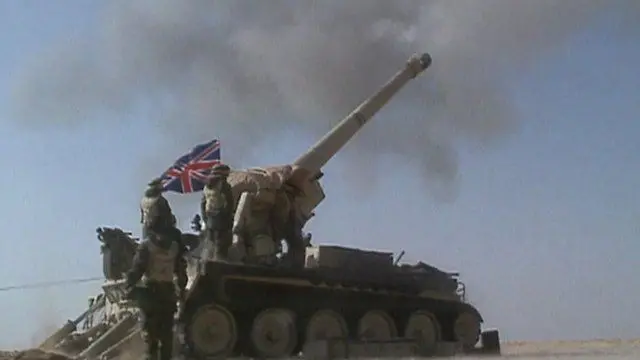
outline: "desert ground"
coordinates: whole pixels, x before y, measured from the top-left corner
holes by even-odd
[[[588,359],[597,360],[602,359],[635,360],[640,359],[640,339],[627,340],[619,339],[600,339],[596,340],[574,341],[538,341],[532,342],[522,341],[502,343],[502,354],[501,358],[526,360],[531,359]],[[14,359],[18,360],[68,360],[62,355],[58,354],[44,353],[35,350],[15,351],[0,351],[0,360]],[[484,356],[477,359],[495,358]],[[475,359],[475,357],[463,356],[468,359]]]

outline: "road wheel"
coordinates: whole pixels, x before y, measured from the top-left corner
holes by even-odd
[[[428,355],[432,354],[436,351],[438,342],[441,337],[441,328],[435,316],[429,312],[425,311],[415,311],[409,318],[404,333],[404,337],[416,340],[420,350],[421,355]]]
[[[283,358],[290,357],[296,347],[298,341],[297,332],[295,321],[295,315],[292,311],[284,309],[268,309],[263,311],[254,319],[250,335],[251,343],[257,357],[262,358]]]
[[[331,310],[319,310],[311,317],[307,325],[306,332],[306,342],[308,342],[330,338],[347,338],[348,334],[348,330],[345,319],[338,312]]]
[[[462,312],[457,318],[454,324],[454,331],[457,341],[460,342],[464,349],[469,349],[474,347],[479,341],[481,334],[481,323],[479,318],[475,315],[467,312]]]
[[[366,340],[385,340],[397,337],[397,329],[394,320],[386,312],[378,310],[368,311],[359,321],[358,326],[358,338]]]
[[[231,355],[237,342],[237,325],[233,316],[228,310],[221,306],[213,304],[202,306],[198,309],[185,325],[185,339],[191,351],[197,356],[203,358],[225,358]]]

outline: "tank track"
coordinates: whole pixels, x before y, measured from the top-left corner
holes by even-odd
[[[306,342],[334,337],[356,339],[383,340],[401,337],[416,339],[425,354],[433,351],[439,341],[456,341],[467,347],[475,345],[479,338],[483,319],[476,308],[464,302],[454,293],[431,291],[418,292],[416,286],[411,286],[413,277],[398,273],[390,274],[386,277],[350,273],[337,269],[305,269],[273,268],[209,261],[205,275],[198,275],[191,287],[181,315],[188,355],[198,358],[241,356],[283,358],[299,353]]]

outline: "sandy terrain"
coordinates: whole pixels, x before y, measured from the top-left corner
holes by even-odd
[[[502,343],[502,355],[509,357],[514,356],[521,358],[530,356],[537,358],[559,358],[559,356],[567,356],[574,357],[579,355],[601,358],[606,358],[611,355],[617,353],[619,349],[626,349],[634,353],[640,353],[640,339],[629,340],[613,339],[598,339],[600,340],[570,341],[551,341],[529,342],[523,341]],[[63,355],[57,354],[46,353],[36,350],[29,350],[25,351],[0,351],[0,360],[14,359],[19,360],[68,360]]]
[[[551,341],[529,342],[525,341],[511,342],[506,342],[501,345],[503,355],[518,355],[518,357],[530,355],[534,355],[538,357],[548,355],[548,356],[569,355],[575,356],[582,355],[599,355],[597,354],[607,355],[621,348],[640,350],[640,339],[627,340],[617,339],[598,339],[596,340],[572,341]]]

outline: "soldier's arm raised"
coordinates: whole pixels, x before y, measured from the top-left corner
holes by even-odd
[[[143,241],[138,248],[134,257],[133,261],[133,265],[126,275],[127,287],[134,287],[143,276],[148,264],[150,255],[147,241]]]
[[[175,268],[175,273],[177,280],[177,287],[183,292],[186,287],[188,281],[187,272],[187,266],[186,255],[187,251],[185,246],[182,244],[180,244],[179,251],[178,255],[176,256],[174,270]]]

